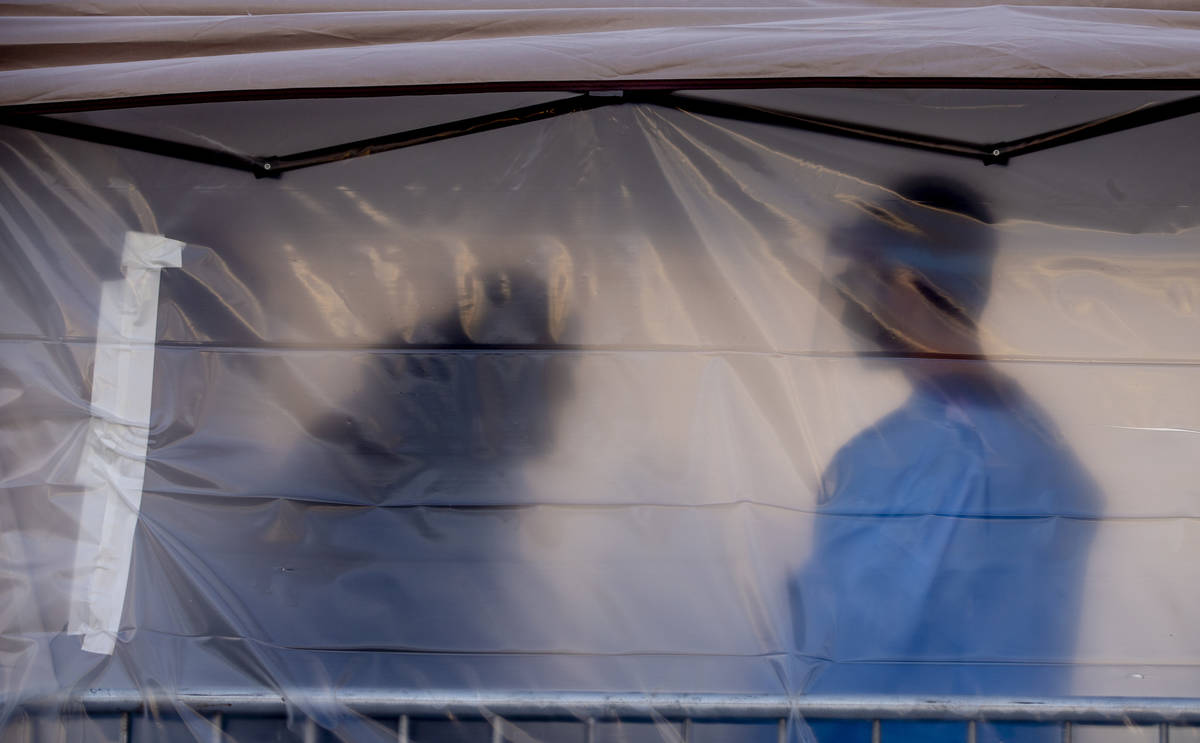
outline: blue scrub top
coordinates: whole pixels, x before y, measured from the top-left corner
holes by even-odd
[[[823,479],[810,560],[791,586],[799,667],[808,693],[1069,695],[1070,671],[1078,625],[1084,573],[1100,502],[1095,487],[1053,426],[1015,384],[989,371],[933,377],[919,384],[904,405],[852,439],[836,454]],[[962,724],[885,723],[884,740],[966,740]],[[1006,725],[983,730],[979,740],[1057,740],[1058,731],[1048,726]],[[869,725],[812,724],[819,740],[869,740]]]

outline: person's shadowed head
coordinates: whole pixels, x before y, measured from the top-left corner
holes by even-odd
[[[502,472],[520,468],[525,461],[548,454],[555,444],[557,414],[570,389],[570,358],[561,353],[566,321],[562,292],[551,291],[548,282],[527,267],[475,270],[459,278],[454,302],[439,302],[446,310],[428,317],[413,330],[387,338],[381,349],[360,356],[358,392],[339,402],[337,412],[319,417],[308,429],[313,441],[321,447],[315,458],[328,463],[309,462],[313,482],[336,476],[344,489],[362,492],[353,497],[367,501],[386,500],[417,482],[436,481],[449,497],[478,500]]]
[[[562,296],[545,279],[526,267],[503,267],[459,276],[458,300],[454,309],[434,322],[442,347],[457,376],[455,388],[459,414],[467,425],[458,432],[464,439],[459,442],[486,456],[525,457],[546,453],[553,444],[555,411],[569,391],[565,360],[559,355],[566,321]]]
[[[849,225],[833,232],[830,242],[832,256],[841,264],[831,281],[843,303],[842,322],[864,343],[863,353],[890,356],[974,356],[980,354],[977,322],[987,301],[996,246],[990,227],[993,219],[979,197],[965,186],[950,179],[920,175],[901,182],[882,199],[855,202],[864,215]]]

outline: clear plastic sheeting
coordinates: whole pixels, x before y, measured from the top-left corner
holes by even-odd
[[[1200,697],[1200,504],[1194,464],[1200,454],[1200,265],[1196,256],[1200,167],[1192,116],[1029,155],[1002,166],[628,103],[286,174],[277,180],[5,127],[0,134],[0,585],[0,739],[310,740],[873,740],[1061,740],[1066,712],[1024,719],[953,710],[945,721],[849,719],[787,700],[910,697],[997,698]],[[970,140],[1016,137],[1175,96],[1143,93],[756,91],[722,97]],[[311,147],[453,118],[485,105],[467,98],[425,98],[419,114],[403,113],[416,99],[215,104],[76,115],[80,120],[262,155],[283,121]],[[725,699],[734,712],[648,712],[604,694]],[[153,263],[158,286],[142,280],[127,247],[140,241],[180,251]],[[1075,726],[1074,740],[1142,740],[1151,712],[1132,728]],[[97,492],[137,520],[127,532],[97,523]],[[126,324],[111,326],[114,287],[123,287]],[[253,701],[241,713],[210,701],[217,692]],[[149,409],[111,404],[106,384]],[[558,693],[567,701],[557,717],[538,706]],[[1170,739],[1195,739],[1195,728],[1176,727]]]

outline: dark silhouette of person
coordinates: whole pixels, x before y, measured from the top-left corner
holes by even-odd
[[[380,346],[304,354],[258,355],[236,359],[243,378],[259,380],[264,414],[294,425],[264,447],[287,448],[281,465],[264,474],[230,472],[235,485],[253,474],[253,497],[208,499],[198,507],[186,499],[158,499],[150,513],[156,523],[195,523],[182,553],[206,556],[183,576],[170,559],[134,561],[143,574],[132,585],[172,585],[173,592],[142,591],[137,605],[145,643],[160,642],[163,633],[214,638],[209,652],[225,653],[228,667],[251,668],[253,676],[284,688],[329,685],[369,688],[525,688],[532,672],[522,653],[545,650],[529,614],[555,612],[553,598],[542,591],[522,550],[523,507],[534,501],[528,466],[554,447],[557,409],[568,392],[571,357],[557,352],[564,303],[534,267],[488,266],[459,275],[437,304],[447,308]],[[355,379],[354,393],[342,396],[328,392],[330,379]],[[352,715],[320,724],[352,724]],[[433,295],[438,283],[430,280],[423,289]]]
[[[309,552],[318,560],[345,559],[344,574],[330,577],[329,589],[346,588],[344,610],[325,607],[304,631],[330,645],[476,653],[537,649],[537,638],[522,632],[528,610],[551,611],[540,596],[520,593],[534,584],[521,576],[520,514],[511,509],[532,502],[526,468],[530,461],[548,453],[554,444],[556,410],[568,392],[567,359],[553,353],[552,311],[547,282],[527,268],[496,267],[460,277],[459,300],[451,311],[432,319],[414,338],[397,338],[383,351],[366,357],[359,393],[310,427],[312,454],[325,460],[319,474],[310,467],[297,467],[297,487],[311,491],[317,478],[327,495],[377,507],[369,519],[308,517],[324,534]]]
[[[961,184],[934,177],[917,177],[900,184],[888,198],[862,206],[865,216],[832,236],[831,253],[845,265],[829,282],[831,300],[840,303],[842,321],[862,345],[861,354],[903,371],[913,390],[906,403],[852,438],[833,458],[821,480],[810,558],[790,585],[798,655],[808,693],[1059,695],[1068,694],[1085,568],[1099,502],[1096,489],[1047,417],[982,354],[977,323],[988,297],[995,246],[990,216],[978,197]],[[884,721],[881,732],[886,741],[965,741],[964,723]],[[1060,739],[1056,725],[1009,723],[981,726],[979,740],[1032,741]],[[810,721],[819,741],[871,741],[871,723]]]

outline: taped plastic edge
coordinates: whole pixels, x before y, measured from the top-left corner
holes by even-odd
[[[182,266],[183,243],[157,235],[127,231],[122,254],[123,279],[102,284],[93,379],[90,426],[76,478],[83,491],[79,538],[75,559],[68,633],[83,635],[82,647],[86,652],[113,654],[127,590],[134,535],[140,510],[149,433],[160,274],[162,268]]]

